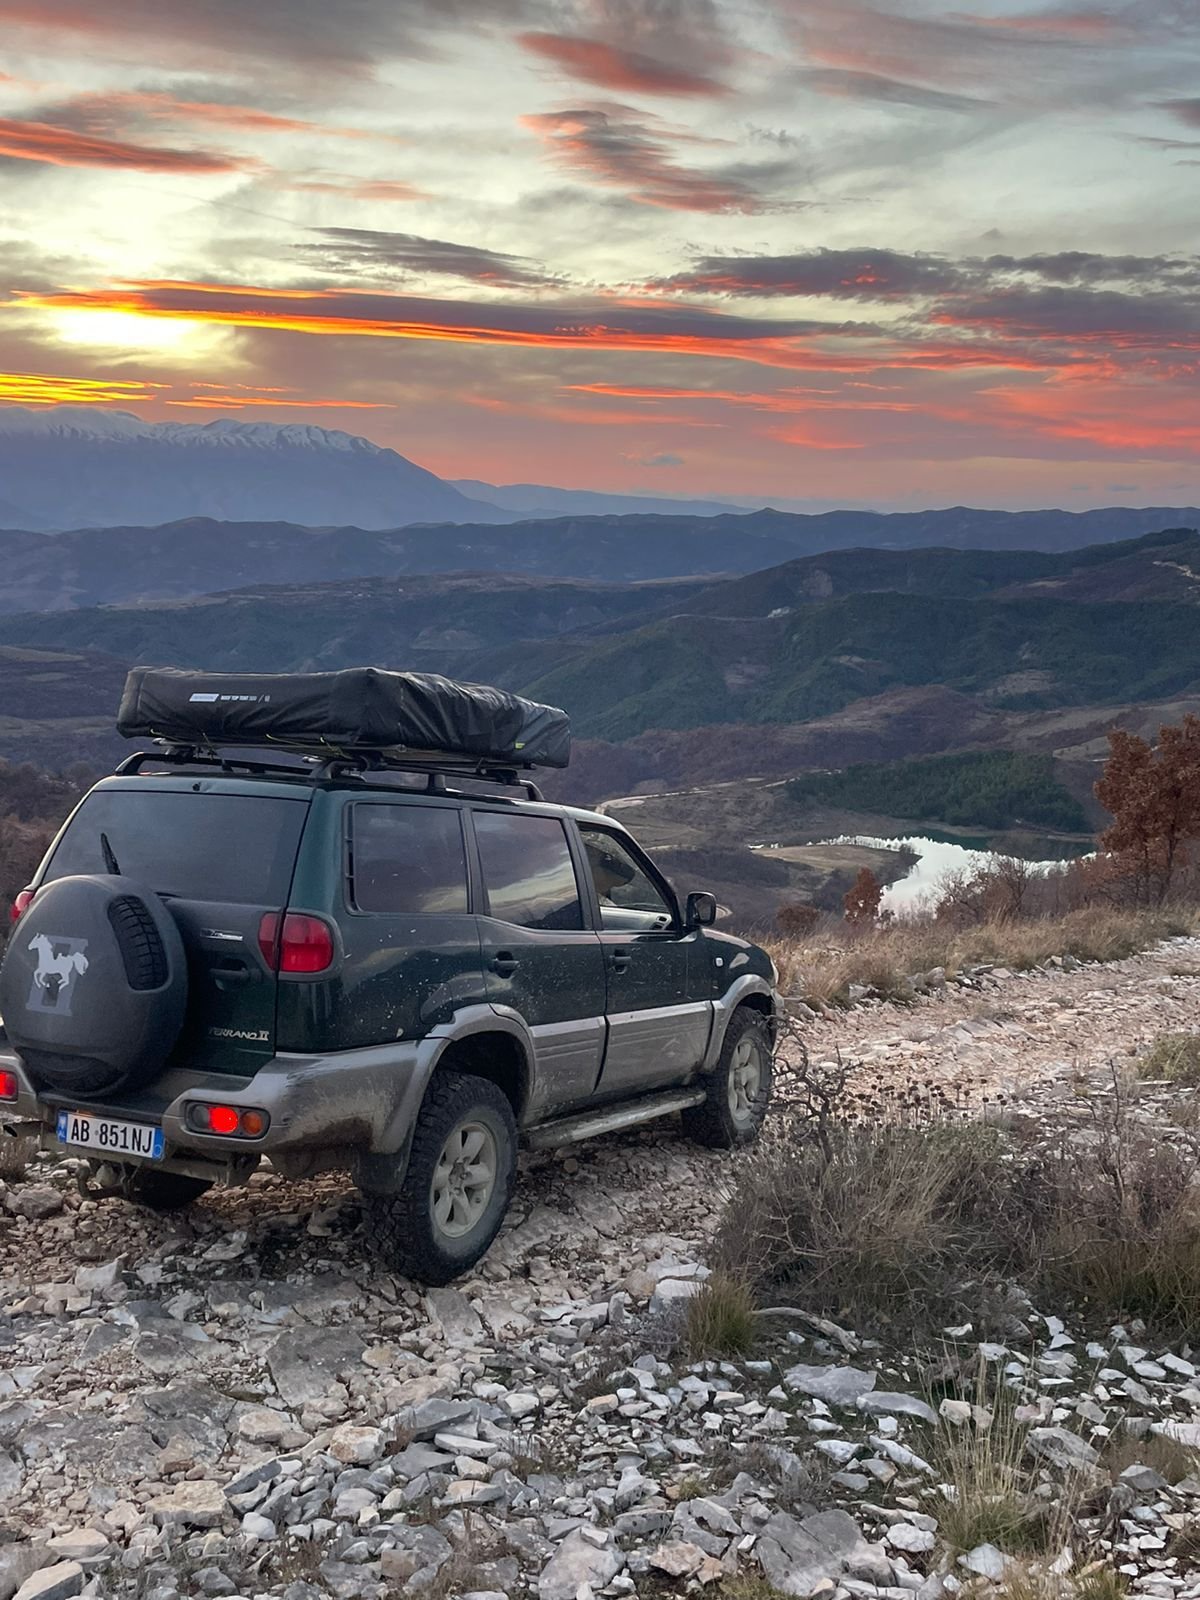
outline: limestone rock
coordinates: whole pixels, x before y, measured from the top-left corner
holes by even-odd
[[[564,1539],[542,1571],[538,1580],[538,1600],[575,1600],[584,1584],[593,1591],[603,1588],[615,1578],[624,1564],[624,1558],[614,1546],[608,1543],[598,1548],[580,1527]]]

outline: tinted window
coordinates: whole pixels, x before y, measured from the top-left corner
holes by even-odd
[[[658,885],[649,877],[638,860],[625,847],[619,839],[603,830],[581,825],[580,831],[602,910],[605,904],[670,916],[671,908]]]
[[[466,865],[459,811],[451,808],[409,805],[356,804],[353,809],[352,840],[352,888],[354,904],[362,911],[405,914],[464,913],[468,910]]]
[[[72,875],[111,872],[114,861],[122,875],[140,880],[157,891],[185,899],[282,907],[287,901],[298,845],[308,808],[307,800],[158,789],[97,790],[85,799],[58,847],[46,872],[46,881]]]
[[[532,929],[571,930],[583,927],[578,887],[564,829],[556,818],[477,811],[474,820],[491,916]]]

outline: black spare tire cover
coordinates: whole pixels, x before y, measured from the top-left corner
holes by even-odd
[[[125,876],[80,875],[55,880],[41,889],[12,931],[0,971],[0,1009],[8,1036],[37,1086],[55,1091],[85,1095],[135,1087],[158,1076],[183,1027],[187,993],[186,956],[178,927],[157,894]]]

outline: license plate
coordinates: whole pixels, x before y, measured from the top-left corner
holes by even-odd
[[[88,1112],[61,1110],[57,1117],[57,1138],[61,1143],[99,1154],[157,1160],[162,1158],[164,1141],[161,1128],[151,1125],[96,1116]]]

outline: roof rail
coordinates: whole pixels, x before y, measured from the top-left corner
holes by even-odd
[[[344,776],[368,777],[383,773],[425,775],[427,793],[462,793],[446,787],[446,778],[523,789],[529,799],[540,801],[544,798],[537,784],[514,768],[485,762],[467,762],[452,755],[424,754],[409,757],[389,751],[366,749],[341,752],[325,757],[297,746],[286,751],[300,758],[301,764],[275,762],[252,756],[242,756],[161,741],[160,750],[134,752],[119,763],[114,772],[121,776],[138,774],[149,761],[176,766],[199,767],[230,774],[283,775],[321,782]]]

